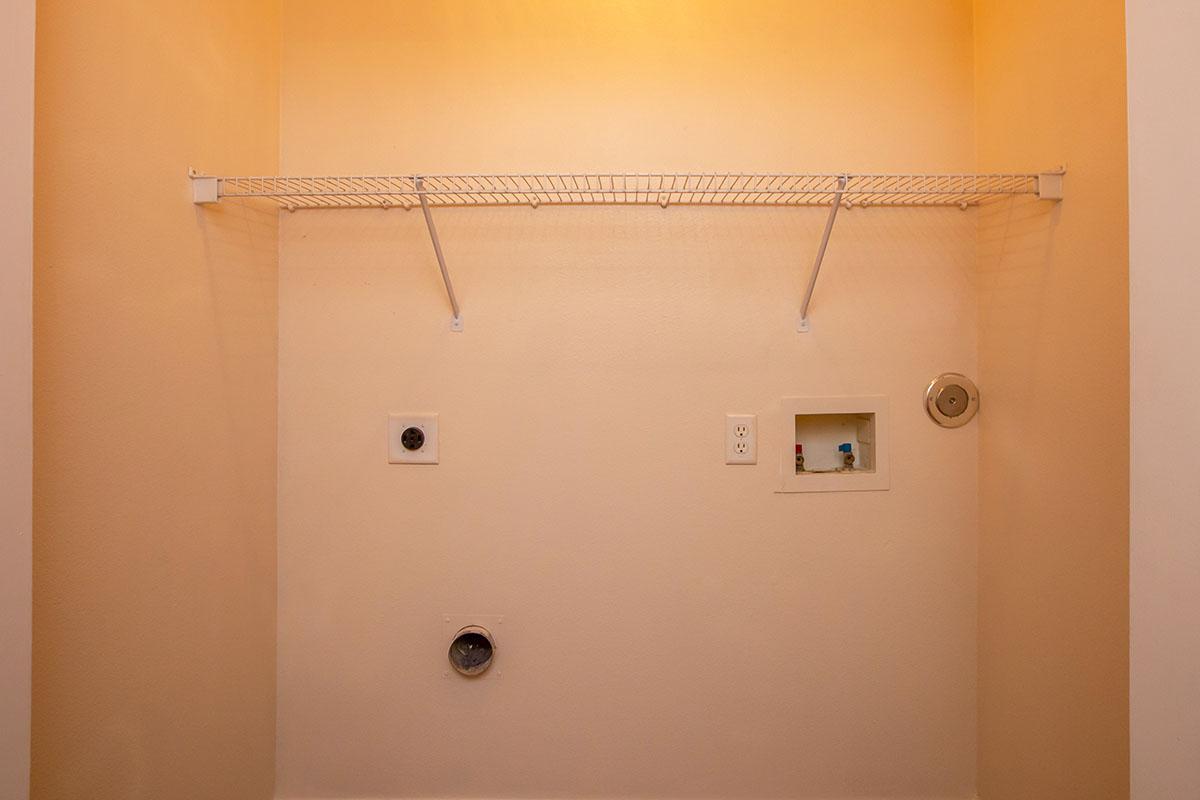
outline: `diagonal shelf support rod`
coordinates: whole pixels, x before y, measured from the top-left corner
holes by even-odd
[[[415,177],[415,186],[428,230],[453,314],[450,329],[460,333],[463,329],[463,321],[460,306],[455,293],[445,260],[437,230],[428,203],[423,187],[423,181],[421,177]]]
[[[819,274],[826,252],[831,234],[842,200],[848,181],[849,176],[843,175],[838,177],[837,188],[833,196],[829,214],[823,232],[809,280],[801,305],[797,330],[802,333],[809,332],[810,328],[808,312]]]

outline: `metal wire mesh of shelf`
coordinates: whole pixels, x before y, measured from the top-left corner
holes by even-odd
[[[968,206],[1011,195],[1038,195],[1039,174],[762,174],[740,173],[548,173],[530,174],[394,176],[217,177],[217,198],[265,198],[287,209],[318,208],[409,208],[420,204],[422,196],[430,207],[464,207],[530,205],[640,205],[829,206],[833,201],[841,178],[847,179],[841,202],[850,206]]]

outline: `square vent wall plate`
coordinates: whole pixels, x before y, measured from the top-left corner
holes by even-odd
[[[890,478],[888,400],[887,396],[846,396],[842,397],[792,397],[781,400],[781,418],[780,493],[867,491],[881,491],[890,489]]]
[[[437,413],[415,414],[389,414],[388,423],[388,461],[392,464],[437,464],[439,460],[439,442],[438,417]]]

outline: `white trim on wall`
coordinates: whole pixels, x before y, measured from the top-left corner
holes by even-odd
[[[24,800],[29,793],[29,765],[31,625],[32,304],[33,112],[35,0],[3,0],[0,16],[0,150],[0,644],[0,797]]]
[[[1160,190],[1164,178],[1179,186],[1200,175],[1200,93],[1194,77],[1200,72],[1200,6],[1193,0],[1127,0],[1127,16],[1130,173],[1131,423],[1131,673],[1130,677],[1131,793],[1133,800],[1168,800],[1200,797],[1200,524],[1200,497],[1196,477],[1200,472],[1200,297],[1200,248],[1194,228],[1200,213],[1200,197],[1183,194],[1167,195]]]

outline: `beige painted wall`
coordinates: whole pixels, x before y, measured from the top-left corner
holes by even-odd
[[[0,764],[0,797],[22,800],[28,796],[31,657],[31,584],[32,345],[31,332],[32,247],[34,0],[4,0],[0,5],[0,110],[0,266],[0,644]]]
[[[270,798],[274,731],[276,308],[277,226],[275,215],[233,204],[202,213],[192,206],[185,171],[189,165],[234,172],[272,172],[277,168],[278,8],[273,2],[158,3],[133,0],[92,3],[40,0],[37,21],[35,351],[34,652],[33,797],[39,800]]]
[[[980,380],[985,403],[980,419],[980,794],[987,800],[1038,798],[1096,800],[1128,796],[1128,470],[1127,311],[1128,287],[1123,5],[1116,0],[1046,3],[1035,0],[975,0],[977,138],[980,169],[999,170],[1066,162],[1066,201],[1051,211],[1033,204],[998,207],[980,217]]]
[[[1200,8],[1194,2],[1127,2],[1130,135],[1131,429],[1131,698],[1132,796],[1137,800],[1164,800],[1200,796],[1200,538],[1197,534],[1200,500],[1193,477],[1200,469],[1200,420],[1195,412],[1200,385],[1196,369],[1200,330],[1195,300],[1200,294],[1194,222],[1200,212],[1200,201],[1186,194],[1166,196],[1163,186],[1200,178],[1200,99],[1194,78],[1200,68],[1195,42],[1200,33]]]
[[[286,214],[281,225],[278,791],[281,797],[974,797],[975,781],[976,426],[953,432],[933,427],[920,407],[924,385],[942,369],[976,372],[975,213],[952,210],[855,210],[841,216],[813,309],[814,333],[793,332],[798,299],[824,218],[823,210],[573,209],[445,211],[437,219],[465,312],[466,332],[454,334],[420,214],[373,211]],[[971,10],[968,2],[725,3],[373,2],[335,5],[295,0],[283,18],[282,168],[284,172],[539,169],[969,169],[972,163]],[[892,398],[892,490],[887,493],[774,495],[782,425],[770,415],[781,396],[882,393]],[[498,674],[473,684],[445,677],[445,613],[500,614]],[[385,415],[404,410],[441,412],[443,463],[430,469],[385,464]],[[761,414],[760,465],[728,468],[721,463],[725,412]]]

